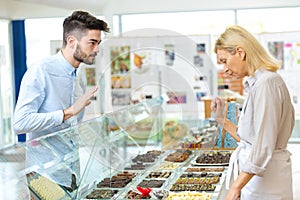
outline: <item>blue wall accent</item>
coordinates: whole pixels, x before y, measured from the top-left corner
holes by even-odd
[[[13,46],[13,50],[14,70],[15,90],[15,98],[16,96],[15,103],[17,100],[20,86],[22,78],[27,69],[26,60],[26,42],[25,31],[24,20],[13,20],[12,23]]]
[[[20,86],[22,78],[27,69],[26,60],[26,42],[25,31],[24,20],[13,20],[12,23],[13,50],[14,70],[15,90],[15,103],[17,102]],[[25,133],[23,134],[19,134],[18,137],[18,142],[25,142],[26,140],[26,135]]]

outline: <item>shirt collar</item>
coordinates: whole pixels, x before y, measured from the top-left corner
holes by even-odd
[[[65,72],[69,75],[73,75],[72,74],[76,68],[71,65],[65,58],[63,55],[61,49],[56,55],[58,58],[60,62],[61,64],[62,62],[62,67]]]
[[[247,78],[247,79],[244,83],[244,87],[246,91],[246,92],[250,92],[249,91],[253,86],[258,79],[263,73],[263,71],[261,70],[256,70],[254,73],[254,75]]]

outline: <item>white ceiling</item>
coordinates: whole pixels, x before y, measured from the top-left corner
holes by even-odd
[[[9,0],[11,1],[15,1],[25,3],[36,4],[48,6],[55,8],[62,8],[66,9],[73,10],[80,8],[82,9],[89,10],[101,9],[108,0]]]
[[[96,15],[103,15],[109,18],[115,14],[134,13],[161,12],[189,11],[206,10],[235,9],[280,7],[300,7],[300,0],[0,0],[0,18],[20,19],[42,17],[63,17],[71,13],[72,11],[77,9],[86,10]]]

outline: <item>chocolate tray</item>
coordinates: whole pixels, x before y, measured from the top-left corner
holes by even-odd
[[[229,163],[197,163],[196,161],[192,161],[191,164],[194,166],[229,166]]]
[[[96,188],[92,190],[85,196],[84,200],[85,199],[114,199],[119,195],[119,191],[121,190],[117,189],[102,189]]]
[[[146,175],[145,179],[167,179],[171,177],[173,177],[171,176],[175,173],[174,172],[167,170],[161,170],[157,171],[151,171],[148,173]]]
[[[30,190],[31,198],[35,200],[36,199],[41,200],[39,199],[44,199],[43,195],[40,193],[31,185],[32,181],[36,180],[40,178],[42,178],[48,182],[54,185],[56,185],[58,190],[62,193],[62,197],[61,198],[62,200],[66,199],[70,199],[70,198],[67,194],[64,188],[45,177],[40,175],[40,174],[36,172],[32,172],[27,174],[26,174],[28,186],[29,190]],[[52,191],[52,193],[54,192],[56,191]],[[54,188],[52,187],[51,187],[52,189]]]
[[[188,173],[189,172],[195,173],[196,172],[201,173],[205,172],[212,173],[221,172],[225,172],[227,168],[224,166],[219,167],[217,166],[200,166],[196,167],[192,165],[191,166],[185,167],[183,170]]]
[[[195,166],[228,166],[229,164],[229,160],[231,153],[231,151],[229,151],[223,150],[225,151],[219,150],[212,150],[208,151],[204,151],[200,153],[201,154],[195,156],[195,157],[191,162],[192,165]],[[198,158],[202,158],[204,157],[207,156],[207,160],[206,161],[201,163],[202,162],[197,162]],[[218,163],[217,161],[213,160],[214,159],[219,159],[217,158],[221,159],[219,158],[224,159]]]
[[[95,187],[98,189],[112,189],[110,190],[117,189],[122,189],[127,187],[127,186],[132,184],[137,176],[137,174],[138,173],[125,170],[117,173],[113,176],[111,177],[107,177],[99,181],[95,184]]]
[[[177,163],[165,161],[163,161],[157,168],[157,170],[167,170],[172,171],[176,170],[182,166],[182,163]]]
[[[159,189],[164,188],[164,186],[168,183],[166,179],[144,179],[142,180],[136,185],[141,187],[144,188],[148,188],[146,187],[153,189]]]

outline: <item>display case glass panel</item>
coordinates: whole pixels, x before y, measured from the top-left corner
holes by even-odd
[[[189,165],[199,153],[184,145],[189,137],[194,137],[191,130],[197,132],[201,127],[208,128],[213,124],[208,121],[191,120],[185,121],[178,120],[172,123],[162,115],[161,109],[166,100],[166,96],[160,96],[150,100],[144,101],[78,124],[66,129],[22,143],[17,144],[13,147],[0,150],[1,182],[4,187],[0,190],[7,188],[8,193],[2,193],[4,200],[10,192],[14,190],[14,197],[18,198],[49,199],[116,199],[137,198],[145,188],[150,188],[152,192],[147,194],[149,198],[155,198],[155,195],[161,195],[167,193],[183,171],[184,167]],[[184,136],[176,138],[177,145],[165,149],[162,143],[141,143],[136,138],[140,137],[144,138],[159,134],[164,137],[163,133],[167,128],[169,132],[176,131],[177,126],[183,126]],[[11,173],[6,173],[8,168]]]

